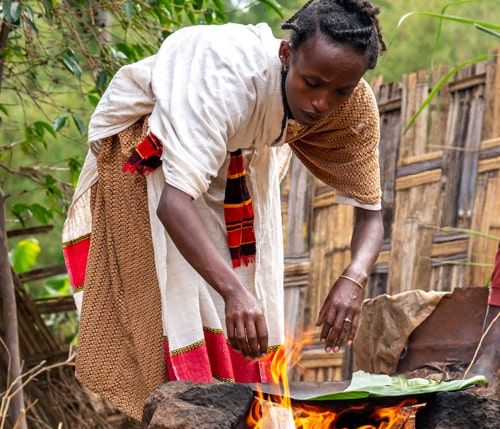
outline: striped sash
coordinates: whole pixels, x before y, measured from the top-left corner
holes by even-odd
[[[246,183],[244,163],[241,149],[230,153],[230,161],[227,176],[224,204],[224,212],[228,242],[233,268],[255,262],[256,246],[253,223],[254,218],[252,202]],[[147,175],[161,165],[162,146],[153,134],[149,133],[135,148],[127,161],[123,166],[122,170],[129,173]]]

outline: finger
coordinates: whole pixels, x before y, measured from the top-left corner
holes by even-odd
[[[325,340],[325,342],[329,334],[334,322],[336,318],[336,313],[337,311],[335,307],[331,308],[328,308],[325,306],[323,317],[323,327],[320,336],[320,340]]]
[[[353,342],[356,335],[359,323],[360,318],[360,314],[361,313],[357,312],[353,315],[352,321],[353,320],[351,327],[350,332],[348,339],[348,340],[351,344]]]
[[[347,340],[351,331],[352,323],[352,313],[350,312],[346,312],[346,316],[344,317],[339,336],[338,336],[336,341],[334,344],[334,350],[341,347],[348,342],[347,341]]]
[[[227,332],[228,340],[233,349],[238,350],[238,347],[235,335],[235,327],[233,322],[231,318],[227,317],[226,320],[226,328]]]
[[[245,326],[242,320],[238,320],[235,322],[236,328],[236,333],[235,333],[238,346],[239,350],[243,353],[244,356],[249,356],[249,352],[247,342],[246,335]]]
[[[255,323],[253,319],[250,319],[246,321],[245,325],[247,341],[248,347],[249,355],[255,358],[259,357],[259,347],[258,343],[257,338]]]
[[[321,326],[324,322],[326,311],[326,307],[324,304],[322,308],[320,311],[316,324],[316,326]]]
[[[320,335],[320,341],[322,341],[326,340],[331,329],[332,325],[326,321],[324,321],[322,329]]]
[[[338,310],[336,314],[335,320],[325,343],[325,348],[328,353],[331,350],[336,342],[338,337],[341,333],[344,317],[345,319],[345,310]],[[334,352],[339,351],[336,349],[334,349]]]
[[[267,353],[268,345],[268,334],[267,325],[264,316],[262,316],[256,320],[256,325],[258,341],[260,349],[260,355],[263,355]]]

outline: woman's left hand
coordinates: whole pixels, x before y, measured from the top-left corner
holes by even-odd
[[[320,312],[316,325],[319,326],[323,325],[320,336],[321,341],[325,340],[325,349],[327,353],[333,349],[334,352],[339,351],[341,346],[345,344],[351,344],[355,336],[358,326],[363,298],[363,291],[355,284],[351,281],[343,278],[339,278],[332,287],[326,299]]]

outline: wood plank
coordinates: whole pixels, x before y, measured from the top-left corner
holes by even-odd
[[[488,171],[499,170],[500,168],[500,156],[494,158],[484,159],[479,162],[479,166],[478,171],[480,173],[484,173]]]
[[[449,93],[470,89],[476,86],[480,86],[485,84],[486,80],[486,73],[482,73],[462,78],[463,79],[454,80],[448,84],[448,89]]]
[[[386,101],[380,104],[378,104],[378,109],[380,114],[382,114],[394,111],[400,110],[402,105],[402,99],[403,98],[399,97],[394,99]]]
[[[440,243],[433,243],[431,250],[431,258],[441,257],[447,255],[451,255],[463,253],[467,253],[468,243],[468,239],[463,239],[465,240],[460,240],[448,242]]]
[[[334,205],[335,201],[335,194],[333,190],[332,190],[328,192],[315,197],[314,196],[313,205],[313,209],[319,209],[328,207]]]
[[[441,159],[443,155],[443,151],[439,150],[414,156],[407,157],[401,160],[401,165],[404,166],[412,164]]]
[[[54,229],[54,225],[47,225],[43,226],[34,227],[17,229],[7,231],[7,236],[8,238],[12,238],[22,236],[31,235],[50,232]]]
[[[76,310],[75,302],[72,296],[63,296],[65,297],[48,298],[36,299],[35,303],[37,310],[40,314],[51,314],[60,312],[64,312]]]
[[[396,189],[398,191],[423,185],[431,183],[440,181],[442,176],[441,169],[437,169],[433,170],[427,171],[413,175],[401,177],[396,180]]]
[[[409,164],[399,167],[396,175],[398,178],[401,177],[413,175],[427,171],[431,170],[440,169],[442,166],[442,158],[438,158],[434,159],[416,163]]]
[[[65,264],[56,264],[58,265],[53,265],[45,267],[32,270],[19,274],[18,276],[21,282],[25,283],[26,282],[48,278],[59,274],[63,274],[67,272]]]

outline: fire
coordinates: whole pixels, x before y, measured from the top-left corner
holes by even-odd
[[[269,363],[269,358],[262,359],[261,364],[269,366],[273,384],[278,394],[268,395],[259,390],[250,410],[246,424],[253,429],[320,429],[356,427],[360,429],[411,429],[409,422],[410,416],[415,412],[410,407],[417,402],[413,400],[406,400],[393,407],[380,407],[370,408],[366,405],[352,406],[345,409],[340,412],[336,412],[307,404],[292,402],[290,398],[290,390],[288,377],[289,369],[297,365],[300,360],[301,350],[306,342],[298,342],[289,351],[285,345],[277,350]],[[363,415],[364,421],[370,423],[360,426],[353,426],[349,421],[359,415]]]

